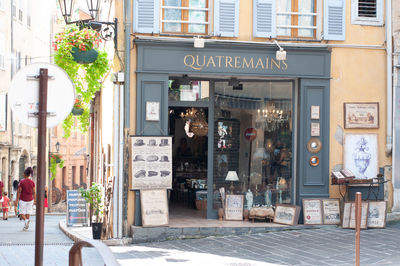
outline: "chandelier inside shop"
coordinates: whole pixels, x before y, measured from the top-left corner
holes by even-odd
[[[206,136],[208,133],[208,125],[205,112],[204,109],[200,108],[192,108],[194,107],[187,109],[185,113],[182,112],[180,115],[181,118],[185,120],[185,131],[188,137],[199,136]]]
[[[256,126],[263,129],[264,131],[271,132],[282,128],[288,124],[290,116],[290,112],[286,110],[282,107],[283,108],[278,108],[274,101],[268,101],[264,106],[264,107],[257,110],[256,122]]]

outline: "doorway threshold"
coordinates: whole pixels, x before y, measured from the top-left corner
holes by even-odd
[[[201,238],[213,236],[216,237],[220,236],[237,235],[274,232],[278,231],[289,230],[317,229],[320,228],[337,228],[337,225],[284,225],[271,222],[265,222],[258,220],[254,221],[233,221],[213,219],[206,219],[205,211],[199,211],[192,209],[188,209],[184,212],[171,210],[169,220],[169,226],[159,227],[149,227],[131,226],[132,238],[132,243],[156,242],[179,239],[186,239]]]

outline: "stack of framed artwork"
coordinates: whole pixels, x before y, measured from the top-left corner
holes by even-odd
[[[346,202],[344,205],[342,216],[340,210],[340,199],[319,199],[315,198],[313,199],[303,199],[303,217],[305,225],[312,225],[331,224],[342,225],[342,228],[346,228],[355,229],[355,202]],[[374,228],[384,228],[386,225],[386,201],[362,201],[362,212],[361,229]]]
[[[304,224],[307,225],[332,224],[340,224],[341,221],[340,216],[340,203],[339,199],[303,199],[302,203],[303,205],[303,216]]]
[[[374,228],[385,228],[386,224],[386,201],[362,201],[361,224],[361,229]],[[344,205],[343,217],[342,224],[342,228],[346,228],[355,229],[355,202],[346,202]]]

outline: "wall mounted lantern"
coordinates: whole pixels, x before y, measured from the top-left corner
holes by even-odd
[[[100,0],[86,0],[88,10],[91,18],[89,19],[80,20],[72,21],[72,15],[74,8],[74,6],[78,0],[58,0],[62,15],[66,24],[76,24],[82,27],[89,27],[95,30],[100,33],[101,38],[106,41],[113,40],[115,49],[117,49],[117,29],[118,21],[115,17],[113,22],[94,21],[96,18],[100,9]]]

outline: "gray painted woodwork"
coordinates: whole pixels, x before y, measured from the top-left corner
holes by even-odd
[[[297,164],[292,173],[296,173],[296,197],[294,201],[297,205],[301,205],[301,199],[312,197],[329,197],[329,128],[330,98],[329,94],[330,74],[330,51],[326,48],[285,48],[288,54],[285,66],[278,68],[276,64],[271,62],[271,58],[275,59],[276,46],[240,44],[212,43],[206,43],[206,48],[200,49],[193,48],[193,43],[152,41],[148,40],[135,40],[137,51],[137,73],[136,126],[136,135],[168,135],[168,77],[187,74],[193,77],[197,75],[210,80],[209,125],[214,125],[214,94],[213,85],[215,80],[229,79],[233,76],[237,77],[270,78],[276,77],[283,78],[289,78],[299,81],[298,99],[294,98],[294,105],[297,105],[297,129],[293,132],[297,132],[294,150]],[[307,150],[306,146],[311,134],[311,122],[320,122],[320,139],[322,143],[322,149],[318,154],[321,163],[316,167],[309,166],[309,158],[313,155]],[[209,136],[208,149],[208,187],[207,218],[216,218],[216,213],[212,211],[213,183],[213,138]],[[145,111],[146,101],[160,101],[160,121],[156,122],[145,121]],[[197,58],[206,58],[207,62],[202,68],[188,63],[185,58],[188,54]],[[320,105],[320,120],[310,120],[311,105]],[[182,106],[186,104],[182,102],[171,102],[170,105]],[[213,126],[209,126],[209,135],[214,136]],[[260,58],[264,66],[255,67]],[[190,102],[187,106],[204,105]],[[222,60],[220,65],[215,59]],[[270,67],[265,67],[267,60]],[[253,57],[253,68],[250,62]],[[226,62],[227,58],[234,61]]]
[[[193,43],[159,42],[161,41],[135,40],[138,52],[137,69],[137,73],[158,73],[215,75],[221,75],[236,76],[271,77],[287,77],[297,78],[301,77],[318,78],[330,78],[330,53],[327,48],[301,48],[285,47],[287,54],[287,60],[280,62],[275,59],[275,54],[278,49],[277,45],[269,45],[265,44],[259,45],[215,43],[206,43],[205,48],[199,49],[193,48]]]
[[[300,79],[300,89],[299,126],[298,144],[299,150],[297,161],[298,163],[297,190],[297,204],[301,205],[302,199],[312,197],[329,197],[329,109],[329,80],[320,80]],[[318,137],[322,143],[322,147],[321,151],[315,154],[311,153],[307,150],[307,143],[311,136],[311,123],[320,123],[320,137]],[[311,120],[310,118],[312,105],[316,105],[320,106],[320,120]],[[318,166],[311,166],[309,160],[312,155],[319,156],[320,162]]]

